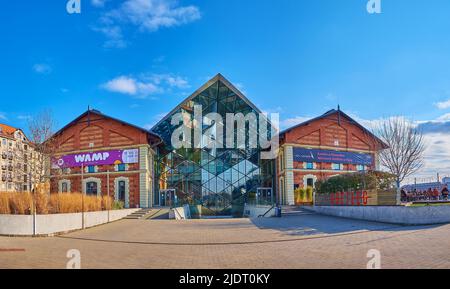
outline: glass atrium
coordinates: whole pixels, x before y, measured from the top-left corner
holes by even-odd
[[[203,117],[211,113],[218,113],[223,119],[222,124],[224,133],[220,142],[225,144],[226,120],[227,113],[246,115],[253,112],[258,118],[260,111],[231,84],[219,74],[176,108],[151,130],[162,137],[164,144],[159,147],[155,161],[155,205],[175,207],[176,206],[190,205],[191,215],[196,216],[242,216],[245,204],[271,205],[275,203],[275,160],[260,159],[262,150],[260,145],[253,146],[249,144],[249,134],[261,132],[248,121],[245,126],[246,143],[244,148],[221,146],[215,146],[207,145],[203,138],[199,146],[195,147],[175,149],[172,145],[172,135],[179,125],[171,125],[172,117],[178,113],[182,113],[194,121],[194,106],[201,105]],[[202,132],[211,131],[212,125],[206,125],[202,123]],[[237,139],[237,124],[235,123],[235,138]]]

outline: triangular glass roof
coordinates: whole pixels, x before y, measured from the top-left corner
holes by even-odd
[[[208,106],[214,101],[216,97],[215,93],[208,90],[207,89],[219,82],[224,86],[228,88],[232,94],[228,95],[220,95],[226,98],[223,101],[229,105],[232,105],[233,99],[233,94],[239,98],[257,112],[260,113],[262,112],[237,88],[222,75],[219,73],[203,85],[192,94],[183,101],[169,113],[151,129],[153,131],[163,122],[168,118],[178,111],[180,107],[182,107],[191,101],[195,99],[197,104],[200,104],[204,106]],[[237,109],[240,107],[233,107],[233,109]],[[197,99],[196,97],[200,95]]]
[[[151,129],[151,131],[161,136],[166,144],[170,144],[171,140],[171,135],[175,128],[175,127],[171,125],[171,117],[176,114],[181,112],[193,115],[194,111],[194,105],[201,105],[202,107],[203,117],[209,113],[218,113],[225,119],[226,113],[241,113],[245,115],[253,111],[258,117],[261,111],[249,100],[232,84],[220,74],[218,74],[206,83],[176,107]],[[204,130],[208,128],[205,126]]]

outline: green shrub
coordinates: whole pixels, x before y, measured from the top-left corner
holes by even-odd
[[[361,189],[370,190],[387,190],[392,189],[395,185],[395,177],[391,174],[383,172],[372,171],[370,172],[361,172],[341,175],[330,178],[329,179],[316,182],[316,192],[320,194],[321,193],[332,193],[342,191],[357,190]]]
[[[119,210],[124,209],[125,205],[124,202],[120,201],[114,201],[112,205],[112,210]]]

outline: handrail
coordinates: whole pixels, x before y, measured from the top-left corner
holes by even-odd
[[[258,218],[262,218],[267,217],[265,216],[277,206],[275,205],[274,204],[271,208],[262,215],[259,215]]]
[[[182,217],[180,213],[179,213],[177,208],[173,208],[174,211],[177,216],[178,214],[179,220],[183,220],[186,219]]]

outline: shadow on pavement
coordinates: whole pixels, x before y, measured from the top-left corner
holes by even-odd
[[[304,214],[289,216],[284,216],[281,218],[259,218],[251,219],[251,222],[260,229],[267,230],[276,230],[285,235],[296,236],[304,236],[344,234],[368,231],[387,231],[391,232],[402,231],[416,231],[422,229],[434,229],[443,225],[415,226],[406,226],[395,224],[382,223],[329,216],[322,215],[315,213],[304,212]]]

